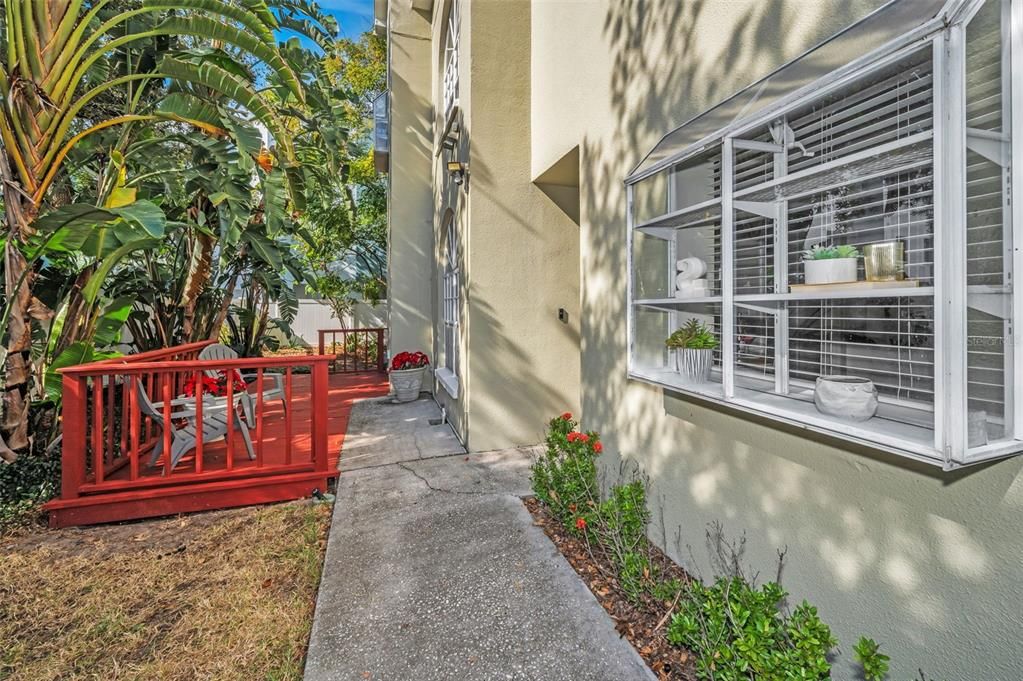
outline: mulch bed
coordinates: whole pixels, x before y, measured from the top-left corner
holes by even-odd
[[[541,527],[569,562],[613,620],[619,634],[628,640],[659,679],[692,681],[696,679],[691,655],[688,651],[671,645],[664,636],[674,603],[659,601],[644,593],[639,603],[630,602],[618,582],[615,569],[596,551],[591,553],[585,540],[573,536],[558,519],[554,517],[544,505],[533,497],[523,500],[534,519],[535,524]],[[680,567],[655,547],[651,546],[651,561],[664,579],[674,578],[685,580],[691,579]]]

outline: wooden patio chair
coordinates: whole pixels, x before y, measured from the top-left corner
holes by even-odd
[[[262,394],[264,402],[271,400],[280,399],[286,414],[288,408],[284,385],[284,375],[280,373],[263,371],[264,389]],[[199,355],[198,360],[233,360],[239,358],[238,353],[228,346],[217,343],[203,348]],[[242,402],[249,425],[254,425],[253,415],[254,407],[254,399]],[[247,384],[254,384],[257,379],[257,373],[252,371],[238,371],[242,378]],[[209,378],[220,379],[220,370],[210,369],[203,372]],[[273,384],[270,388],[265,387],[267,379]]]
[[[137,384],[137,391],[141,412],[150,418],[163,431],[169,431],[171,435],[171,468],[173,469],[184,455],[196,447],[198,440],[198,425],[194,408],[169,413],[169,423],[165,418],[164,411],[151,401],[140,380]],[[203,405],[202,434],[204,443],[225,437],[232,425],[241,431],[249,459],[255,459],[255,454],[247,426],[234,408],[230,408],[224,403],[220,405],[212,403]],[[149,466],[154,466],[163,453],[165,439],[162,434],[157,442]],[[184,424],[179,427],[175,423],[183,420]]]

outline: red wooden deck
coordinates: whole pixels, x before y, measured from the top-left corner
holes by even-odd
[[[257,457],[250,460],[237,431],[230,438],[203,442],[201,449],[188,452],[171,471],[163,455],[155,465],[150,465],[152,447],[164,434],[144,417],[126,416],[138,411],[136,402],[116,393],[111,380],[101,387],[94,367],[88,376],[65,377],[65,449],[62,496],[46,505],[52,526],[82,525],[302,498],[325,486],[334,475],[354,399],[386,395],[388,390],[387,375],[378,371],[326,375],[325,364],[320,364],[325,406],[318,404],[312,375],[292,372],[287,416],[279,399],[262,404],[262,418],[250,432]],[[107,371],[135,371],[117,380],[145,382],[147,364],[141,363]],[[149,376],[148,393],[158,392],[169,379]],[[84,392],[86,399],[75,413],[68,413],[68,405]],[[112,413],[123,410],[119,423],[129,423],[130,427],[114,429]],[[192,362],[187,369],[177,369],[176,380],[195,372]],[[82,388],[68,390],[69,381],[80,380]],[[328,464],[317,458],[317,451],[327,452]],[[318,426],[316,414],[327,424],[325,429]],[[95,404],[103,405],[103,415],[97,415]]]

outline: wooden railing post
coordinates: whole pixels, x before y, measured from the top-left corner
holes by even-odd
[[[329,465],[329,455],[327,451],[328,427],[328,378],[327,363],[322,360],[316,360],[312,366],[312,425],[312,456],[315,470],[326,471]]]
[[[377,345],[377,369],[382,372],[386,370],[385,362],[384,341],[384,329],[380,328],[376,329]]]
[[[61,498],[66,499],[78,498],[81,486],[85,483],[86,461],[87,416],[87,376],[70,376],[64,375],[62,379],[63,421],[61,487]]]
[[[325,330],[318,330],[318,355],[325,355]]]

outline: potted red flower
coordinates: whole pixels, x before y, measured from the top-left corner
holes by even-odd
[[[422,388],[423,378],[426,369],[429,364],[428,356],[422,352],[400,352],[392,358],[389,375],[393,394],[399,402],[409,402],[418,398]]]

